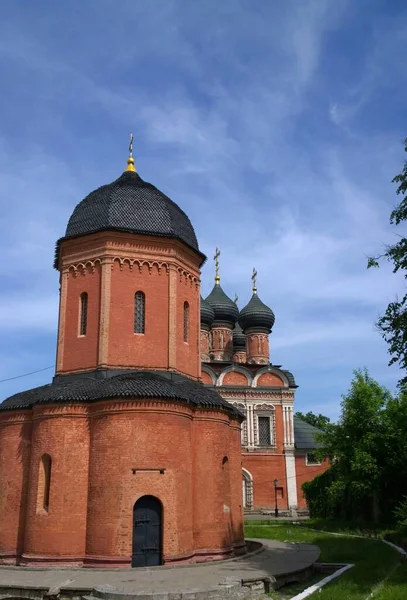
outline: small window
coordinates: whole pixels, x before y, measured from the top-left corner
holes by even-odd
[[[43,512],[41,511],[49,512],[49,507],[50,494],[51,474],[52,460],[49,454],[44,454],[41,459],[39,469],[38,485],[37,502],[37,512]]]
[[[141,334],[145,334],[145,295],[142,291],[138,291],[135,295],[134,316],[134,333]]]
[[[85,336],[87,331],[87,321],[88,299],[88,294],[85,292],[81,294],[80,299],[80,328],[79,326],[80,334],[81,336]]]
[[[184,342],[188,342],[189,340],[189,303],[185,301],[184,304],[184,309],[183,330],[183,336]]]
[[[306,454],[306,465],[319,465],[322,463],[321,462],[316,453],[311,452]]]
[[[259,416],[258,419],[259,443],[260,446],[267,446],[271,445],[271,428],[270,417],[266,416]]]

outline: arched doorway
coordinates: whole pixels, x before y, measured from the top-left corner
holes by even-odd
[[[242,469],[242,484],[243,506],[244,510],[251,510],[253,507],[253,479],[251,474],[246,469]]]
[[[133,513],[133,538],[132,561],[132,567],[136,567],[157,566],[162,564],[162,506],[160,501],[154,496],[143,496],[134,504]]]

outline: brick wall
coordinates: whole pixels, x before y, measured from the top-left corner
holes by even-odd
[[[163,551],[166,562],[186,562],[225,557],[244,548],[241,481],[240,424],[221,411],[194,409],[184,404],[148,400],[144,401],[108,401],[87,405],[39,405],[21,417],[16,413],[3,413],[0,418],[0,562],[11,562],[22,554],[21,564],[82,564],[84,559],[91,566],[130,566],[133,534],[133,506],[142,495],[153,495],[161,501],[163,508]],[[52,458],[48,511],[44,507],[38,489],[41,460],[45,453]],[[227,472],[222,466],[226,456],[228,464]],[[31,484],[26,495],[28,478]],[[156,469],[166,469],[163,475]]]
[[[0,414],[0,562],[8,564],[14,564],[17,558],[23,550],[26,513],[25,499],[28,485],[31,435],[31,416],[30,411],[19,412],[13,411]]]
[[[295,460],[296,465],[297,483],[298,507],[301,508],[306,508],[306,503],[302,489],[302,484],[308,481],[310,481],[318,475],[326,471],[330,467],[329,460],[324,460],[321,465],[306,465],[306,455],[305,453],[301,455],[296,455]]]
[[[278,499],[278,508],[283,509],[288,509],[285,459],[283,455],[254,453],[250,454],[243,453],[242,465],[251,475],[253,479],[253,508],[268,508],[273,509],[275,501],[274,497],[275,493],[273,480],[278,479],[278,487],[282,489],[282,493],[283,497]]]

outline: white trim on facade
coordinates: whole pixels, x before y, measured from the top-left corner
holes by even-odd
[[[288,509],[292,510],[296,509],[298,505],[296,467],[294,450],[286,450],[285,458],[287,485]]]
[[[294,447],[294,433],[293,410],[293,406],[291,405],[283,404],[282,408],[283,412],[284,439],[284,447],[290,447],[288,448]]]

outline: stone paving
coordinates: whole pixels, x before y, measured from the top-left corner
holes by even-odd
[[[184,592],[188,590],[195,592],[212,590],[228,581],[241,582],[279,576],[300,571],[308,568],[319,559],[320,549],[312,544],[302,544],[285,543],[272,540],[256,540],[264,544],[264,551],[234,560],[214,562],[204,564],[169,568],[162,567],[130,569],[103,569],[56,568],[52,569],[19,567],[0,567],[0,594],[10,593],[11,589],[60,588],[64,590],[81,590],[82,594],[90,593],[92,589],[105,585],[112,586],[116,589],[141,594]]]

